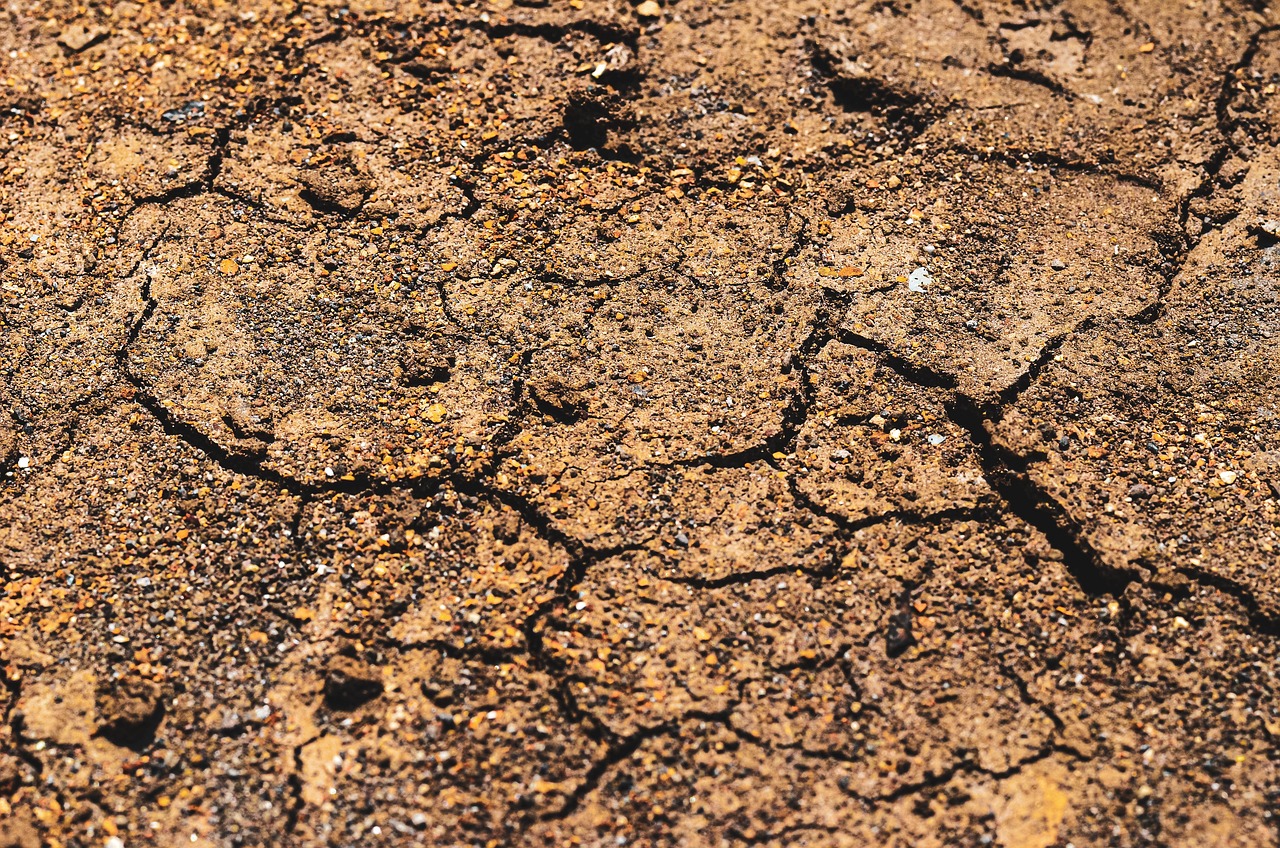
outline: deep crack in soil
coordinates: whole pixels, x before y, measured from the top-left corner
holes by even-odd
[[[529,2],[212,5],[17,3],[0,29],[0,502],[0,845],[277,845],[1275,845],[1280,784],[1280,590],[1269,570],[1280,544],[1280,410],[1276,409],[1280,273],[1280,24],[1257,2],[1007,4],[932,0],[853,3]]]

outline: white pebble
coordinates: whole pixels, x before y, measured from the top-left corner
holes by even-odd
[[[932,276],[926,268],[922,267],[918,267],[909,274],[908,279],[908,288],[910,292],[922,293],[925,291],[925,287],[931,284],[933,280]]]

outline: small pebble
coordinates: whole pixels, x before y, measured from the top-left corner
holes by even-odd
[[[919,293],[923,293],[926,286],[932,284],[933,278],[929,271],[923,267],[918,267],[909,274],[907,282],[909,291]]]

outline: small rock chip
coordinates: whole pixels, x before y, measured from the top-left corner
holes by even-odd
[[[298,181],[302,187],[301,197],[320,211],[334,211],[345,214],[351,214],[360,209],[375,187],[371,181],[336,167],[321,170],[305,172],[299,176]]]
[[[1153,588],[1179,596],[1183,596],[1190,593],[1194,587],[1190,579],[1183,574],[1169,569],[1157,570],[1156,575],[1151,578],[1150,584]]]
[[[239,270],[239,265],[232,259],[228,258],[221,261],[219,268],[221,273],[228,276],[235,275]]]
[[[910,273],[907,279],[908,290],[917,293],[923,293],[928,285],[932,284],[933,278],[930,272],[925,267],[918,267]]]
[[[431,681],[423,681],[421,688],[424,694],[438,707],[446,707],[453,703],[456,697],[455,690],[450,686],[439,686]]]
[[[912,631],[912,615],[910,609],[905,606],[889,618],[886,628],[885,635],[886,651],[889,657],[896,657],[900,655],[917,642]]]
[[[424,415],[430,422],[438,424],[442,422],[447,414],[447,408],[442,404],[437,402],[432,404],[424,411]]]
[[[519,538],[521,522],[519,514],[507,510],[494,520],[492,530],[494,538],[506,544],[514,544]]]
[[[58,43],[73,53],[78,53],[99,42],[105,38],[108,33],[98,28],[87,28],[80,24],[73,24],[63,29],[57,39]]]
[[[1050,264],[1051,269],[1055,271],[1062,271],[1067,267],[1065,262],[1059,259],[1053,259]]]
[[[330,660],[326,672],[324,686],[324,695],[326,703],[330,708],[338,710],[352,710],[383,694],[383,684],[377,671],[370,665],[357,659],[342,655],[337,655]]]
[[[408,385],[428,385],[446,381],[449,377],[451,369],[456,362],[456,358],[439,350],[421,345],[410,345],[406,350],[401,361],[401,367],[404,380]]]
[[[100,719],[98,733],[118,745],[136,748],[146,744],[163,717],[165,706],[162,688],[153,681],[130,675],[99,689],[97,696],[97,709]]]
[[[202,117],[204,113],[205,103],[202,101],[188,101],[181,106],[175,109],[165,111],[162,115],[164,120],[174,123],[181,123],[196,118]]]
[[[530,397],[540,411],[563,423],[570,423],[578,421],[587,413],[589,405],[582,386],[570,385],[556,376],[544,376],[531,381],[528,387]]]
[[[433,83],[445,79],[451,74],[452,70],[450,63],[446,59],[435,57],[426,57],[418,60],[407,62],[401,66],[405,72],[427,83]]]
[[[1129,487],[1128,492],[1128,496],[1135,500],[1147,499],[1153,496],[1153,492],[1151,488],[1145,484],[1141,483],[1137,483]]]
[[[639,16],[644,17],[651,18],[660,16],[662,12],[662,7],[654,0],[646,0],[636,8],[636,12]]]
[[[256,439],[269,442],[274,440],[274,424],[269,415],[256,414],[243,397],[233,396],[226,401],[223,412],[223,420],[238,439]]]

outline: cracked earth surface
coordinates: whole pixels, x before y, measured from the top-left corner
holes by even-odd
[[[1280,581],[1268,576],[1280,543],[1280,416],[1273,337],[1280,325],[1280,19],[1251,2],[884,0],[848,4],[581,0],[72,3],[8,1],[0,17],[0,846],[701,845],[1274,846],[1280,779]]]

